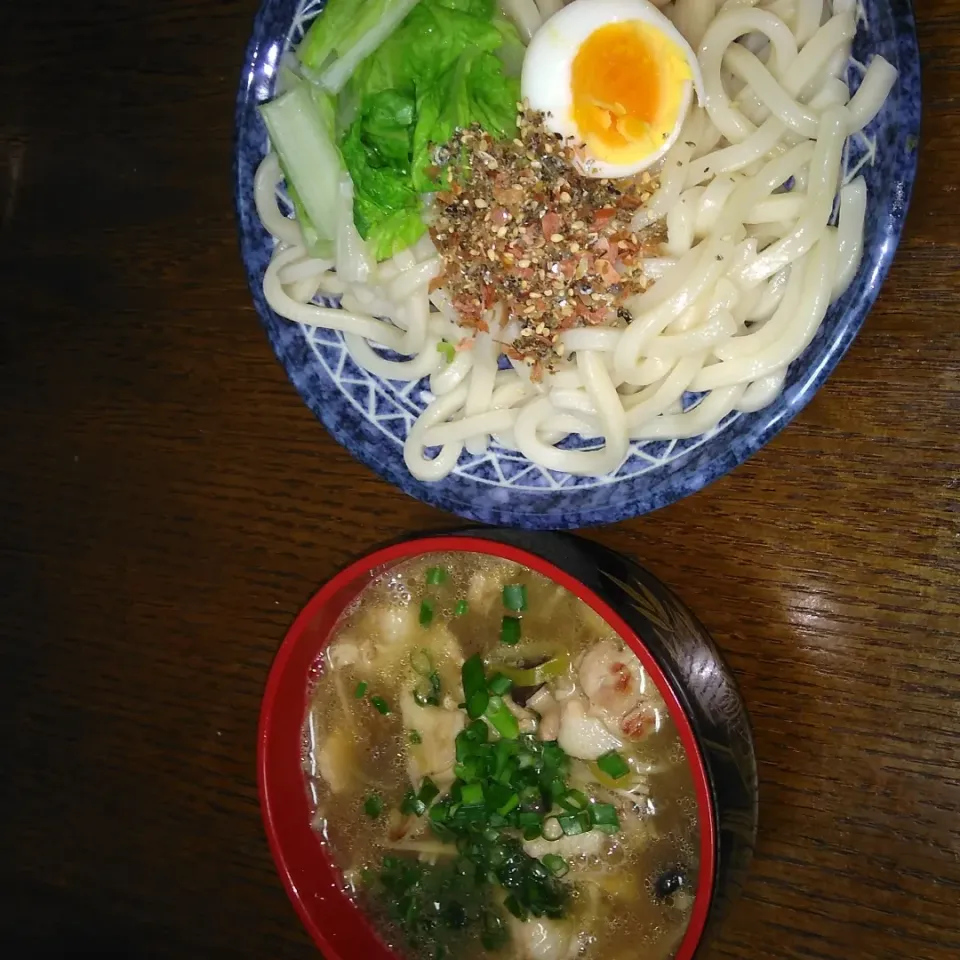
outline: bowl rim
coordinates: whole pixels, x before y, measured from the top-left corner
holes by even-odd
[[[640,636],[608,602],[562,568],[525,549],[467,534],[445,535],[441,534],[400,541],[367,553],[338,572],[313,595],[290,626],[271,665],[262,702],[257,733],[257,778],[260,809],[272,857],[287,893],[308,933],[328,960],[349,960],[330,942],[323,925],[315,919],[293,877],[286,850],[280,838],[274,810],[274,780],[279,774],[288,780],[292,773],[271,731],[285,706],[279,703],[279,694],[293,655],[297,651],[318,615],[331,603],[341,604],[331,625],[310,654],[307,668],[300,675],[303,697],[299,704],[298,726],[302,729],[308,689],[317,661],[330,640],[335,625],[345,608],[372,580],[397,563],[430,553],[447,552],[479,553],[517,562],[539,573],[573,593],[601,616],[640,659],[665,701],[678,730],[694,782],[700,830],[700,856],[698,881],[693,909],[674,960],[692,960],[701,943],[714,897],[717,860],[717,828],[715,803],[709,774],[694,727],[667,675]],[[363,910],[341,890],[339,895],[359,908],[365,924],[384,948],[384,957],[397,958],[398,954],[381,940]],[[303,787],[304,823],[309,821],[306,781],[298,759],[296,772]],[[312,829],[320,856],[325,857],[335,871],[339,870]],[[346,590],[353,590],[348,600],[342,599]]]
[[[847,352],[877,300],[898,249],[916,176],[922,104],[919,49],[911,0],[890,0],[886,4],[893,30],[890,40],[897,57],[901,98],[897,105],[895,147],[899,168],[893,173],[886,204],[880,209],[877,235],[882,242],[869,276],[865,257],[858,273],[867,277],[862,289],[852,290],[830,308],[843,314],[829,340],[811,358],[810,366],[764,410],[739,416],[747,428],[726,427],[716,435],[727,438],[717,448],[713,436],[675,458],[667,468],[610,483],[621,489],[615,496],[604,495],[604,485],[527,491],[476,482],[468,488],[462,478],[455,483],[417,481],[408,471],[401,455],[385,457],[382,452],[388,440],[382,435],[371,441],[363,436],[365,420],[354,420],[351,404],[341,388],[316,371],[316,360],[303,361],[313,349],[297,329],[295,336],[284,329],[289,324],[274,313],[264,299],[256,260],[260,239],[250,221],[256,163],[251,166],[249,137],[257,127],[256,109],[261,91],[259,79],[275,69],[277,32],[270,23],[278,5],[291,0],[262,0],[245,54],[235,105],[233,183],[239,245],[254,305],[275,355],[298,394],[334,441],[383,480],[420,501],[481,523],[534,530],[573,529],[613,523],[649,513],[697,493],[750,459],[801,413],[827,380]],[[503,500],[486,494],[495,489],[508,494]],[[817,348],[810,344],[802,356]]]

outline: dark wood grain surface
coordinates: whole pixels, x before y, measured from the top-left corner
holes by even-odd
[[[266,672],[287,626],[310,593],[350,557],[406,530],[447,526],[452,518],[404,497],[351,460],[310,416],[271,354],[250,302],[238,257],[229,183],[234,92],[256,0],[76,0],[69,4],[4,0],[0,5],[0,734],[0,955],[305,958],[315,955],[275,875],[261,827],[254,778],[255,727]],[[918,11],[926,98],[919,181],[903,245],[876,308],[843,364],[801,417],[753,460],[701,493],[654,515],[587,534],[642,560],[691,604],[718,640],[738,675],[756,726],[762,786],[762,828],[752,877],[711,958],[957,958],[960,954],[960,265],[957,232],[960,173],[960,0],[923,0]]]

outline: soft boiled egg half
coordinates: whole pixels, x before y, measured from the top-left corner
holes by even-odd
[[[530,108],[545,113],[547,127],[576,141],[579,167],[588,176],[615,178],[629,176],[650,167],[663,157],[678,137],[695,93],[703,100],[702,77],[694,51],[670,21],[648,0],[575,0],[544,23],[532,39],[523,62],[521,91]]]

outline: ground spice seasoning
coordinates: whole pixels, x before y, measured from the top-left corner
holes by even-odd
[[[459,131],[438,153],[438,162],[449,171],[449,188],[437,194],[438,210],[430,235],[442,258],[444,271],[432,284],[447,291],[464,327],[486,330],[483,313],[499,302],[504,308],[503,323],[519,320],[520,332],[504,352],[528,364],[537,380],[564,355],[559,333],[569,328],[601,325],[622,326],[631,320],[623,302],[649,285],[642,268],[642,258],[655,254],[663,238],[660,226],[637,232],[629,229],[634,213],[648,201],[658,184],[649,173],[623,180],[593,179],[580,174],[574,163],[574,144],[545,128],[543,114],[521,109],[517,139],[497,141],[477,127]]]

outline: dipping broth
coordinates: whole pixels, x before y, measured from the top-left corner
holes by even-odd
[[[433,553],[399,564],[373,581],[337,622],[310,696],[304,727],[303,763],[314,811],[313,823],[352,896],[360,903],[387,944],[410,960],[477,960],[490,956],[521,960],[673,958],[687,928],[697,884],[699,840],[696,797],[686,753],[659,692],[633,653],[594,610],[563,587],[518,564],[475,553]]]

